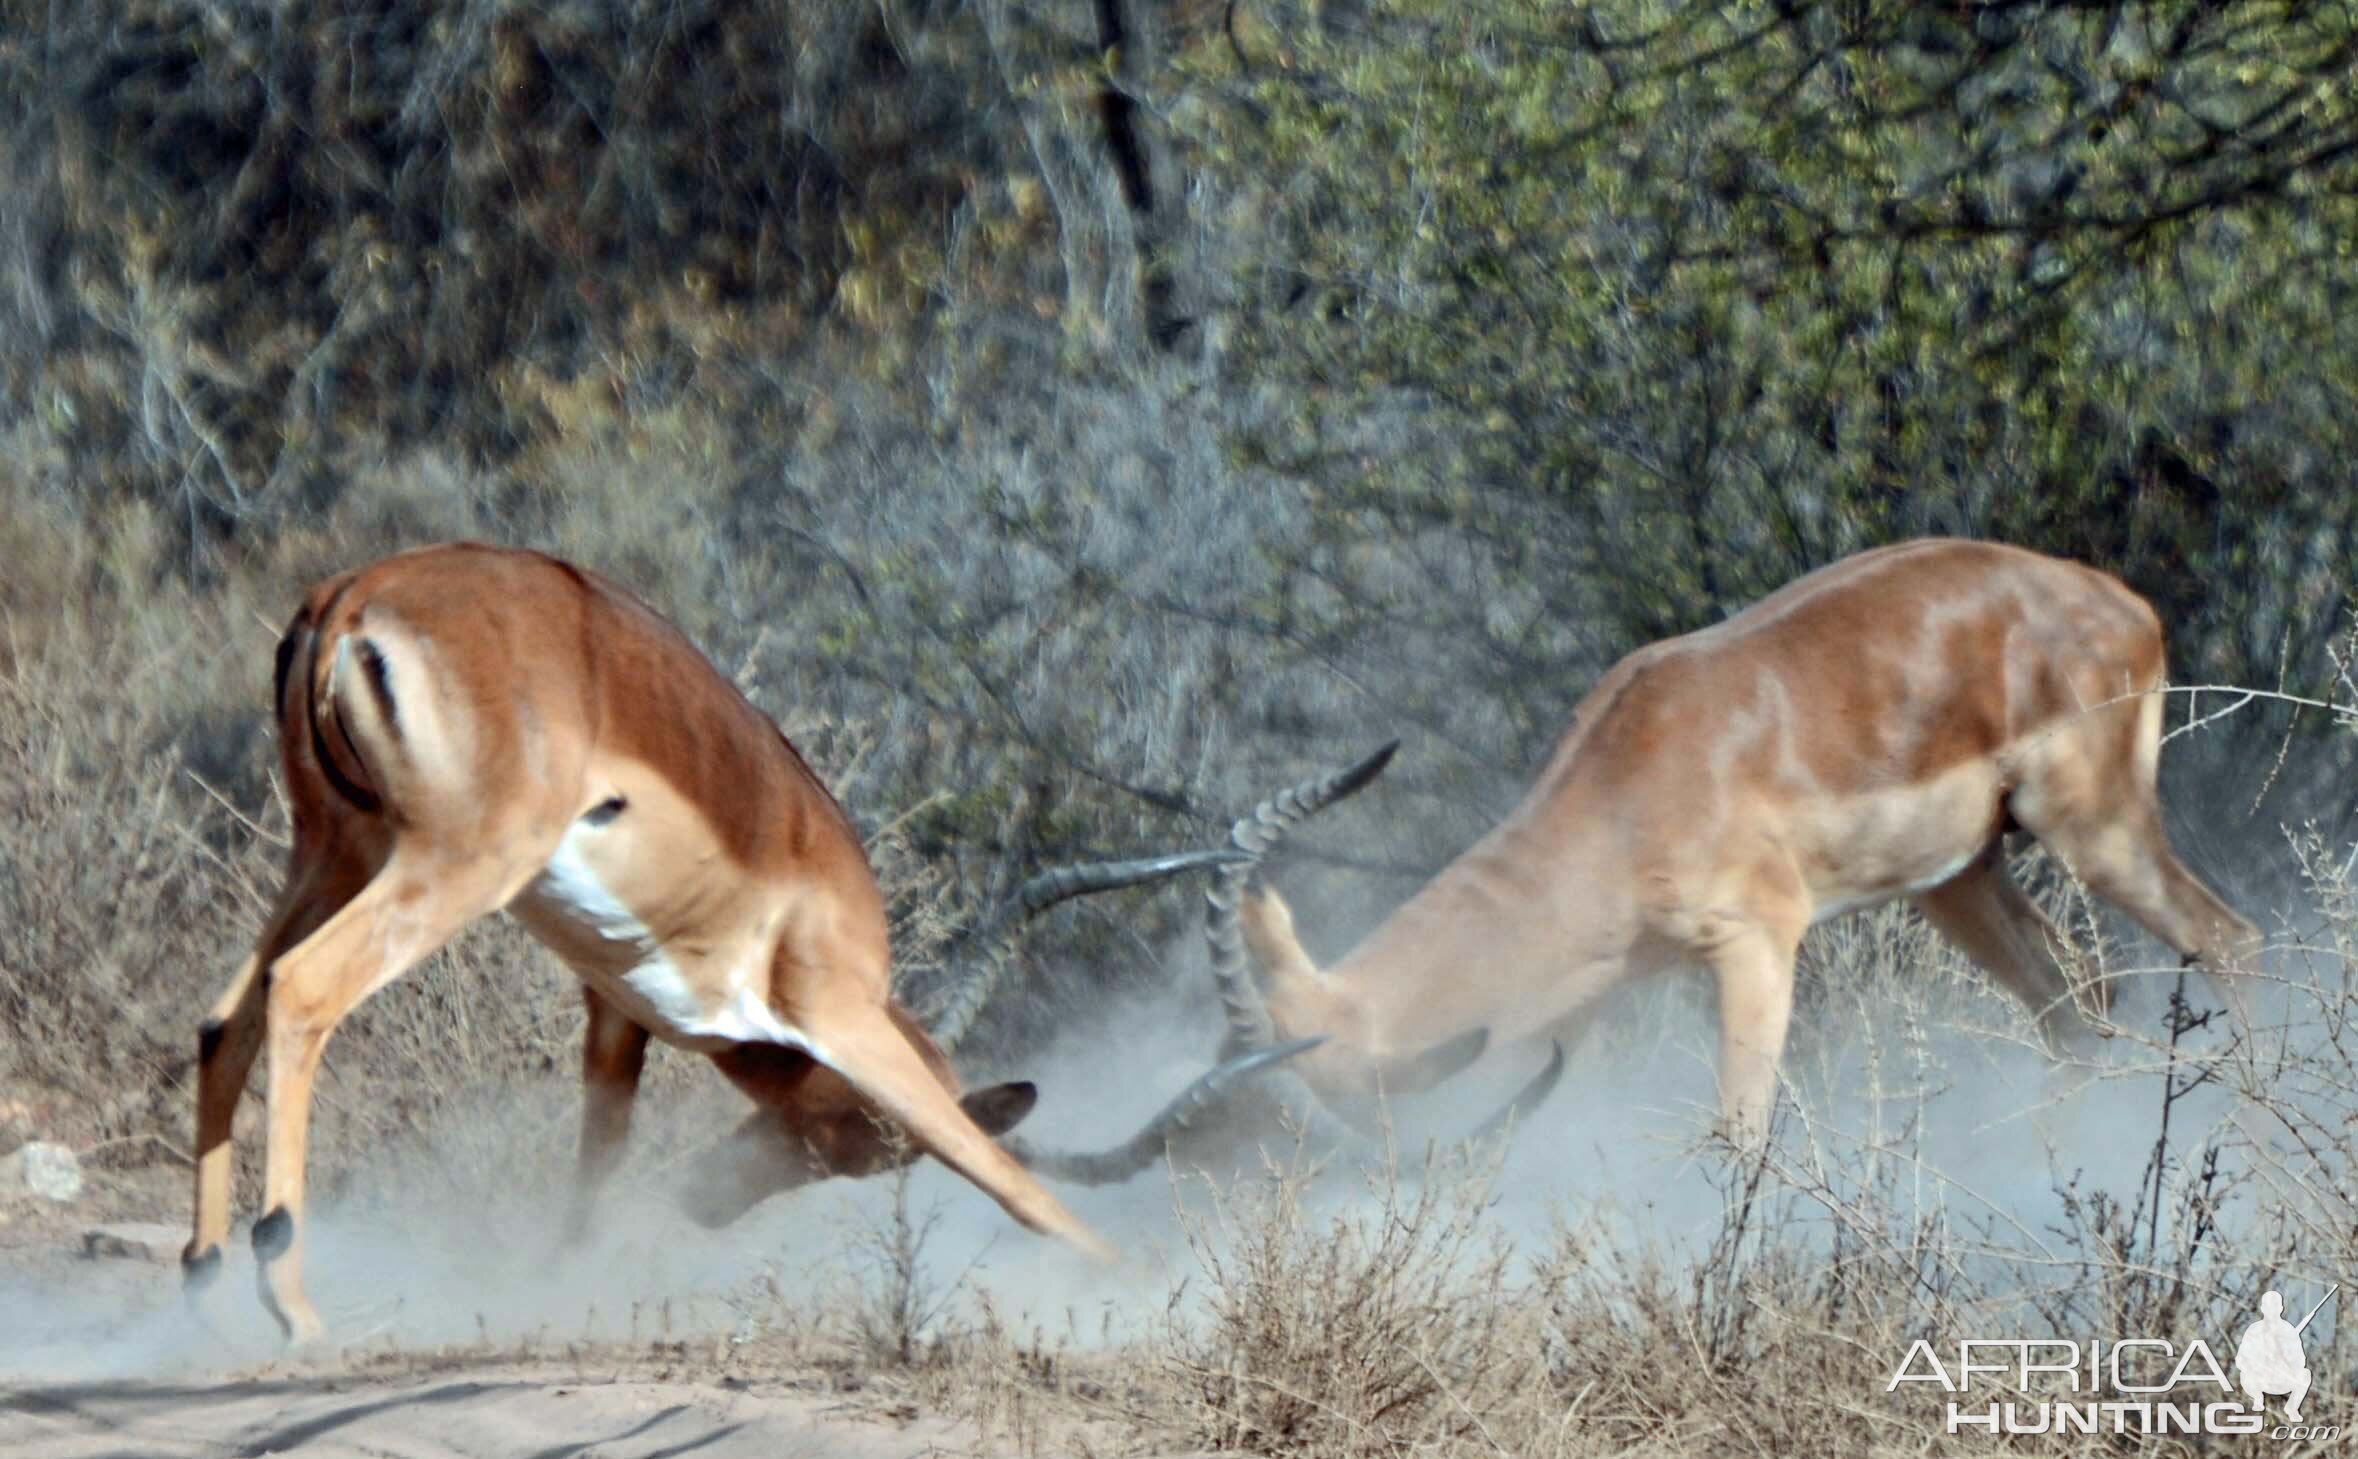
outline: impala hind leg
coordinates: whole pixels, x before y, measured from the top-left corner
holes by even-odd
[[[287,950],[311,934],[368,883],[374,866],[355,849],[335,848],[303,856],[290,871],[278,905],[251,955],[246,959],[199,1029],[192,1236],[182,1256],[184,1283],[199,1290],[218,1274],[228,1230],[234,1155],[232,1131],[236,1109],[263,1041],[268,968]]]
[[[1934,927],[1995,979],[2037,1018],[2050,1054],[2061,1052],[2087,1025],[2074,1000],[2072,986],[2055,950],[2063,945],[2061,933],[2009,875],[1996,848],[1953,879],[1916,896],[1917,905]],[[2109,989],[2099,980],[2090,990],[2091,1001],[2100,1016],[2109,1005]]]
[[[617,1165],[627,1141],[632,1107],[644,1064],[650,1034],[585,983],[583,993],[588,1016],[583,1049],[584,1098],[576,1180],[567,1218],[566,1240],[577,1244],[585,1237],[596,1198]]]
[[[1705,958],[1716,979],[1720,1019],[1719,1078],[1723,1128],[1731,1140],[1749,1149],[1766,1139],[1776,1094],[1778,1073],[1790,1018],[1799,932],[1750,927],[1732,933],[1711,947]]]
[[[523,879],[501,867],[396,854],[361,891],[270,967],[265,993],[268,1130],[265,1166],[265,1213],[252,1230],[263,1300],[290,1339],[301,1344],[319,1336],[323,1326],[302,1288],[301,1267],[305,1156],[312,1089],[322,1054],[335,1027],[362,1000],[436,950],[467,924],[505,903]]]

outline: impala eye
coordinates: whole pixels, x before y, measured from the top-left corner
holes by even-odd
[[[626,799],[618,795],[604,800],[581,816],[580,823],[593,827],[603,827],[619,816],[627,805]]]

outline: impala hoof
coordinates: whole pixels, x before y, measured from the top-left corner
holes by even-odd
[[[183,1254],[181,1260],[184,1290],[193,1297],[205,1291],[219,1278],[223,1265],[223,1254],[218,1244],[208,1244],[200,1251],[193,1240]]]
[[[300,1291],[278,1290],[265,1275],[259,1284],[261,1298],[265,1307],[280,1326],[286,1353],[296,1356],[315,1354],[324,1346],[325,1326],[308,1300]]]
[[[286,1207],[280,1206],[274,1208],[257,1222],[252,1231],[252,1244],[259,1262],[267,1264],[285,1253],[294,1242],[294,1222]]]

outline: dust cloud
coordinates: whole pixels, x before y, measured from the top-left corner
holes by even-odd
[[[972,1321],[984,1306],[1011,1331],[1078,1345],[1131,1341],[1191,1310],[1191,1230],[1206,1240],[1218,1196],[1302,1156],[1282,1134],[1257,1149],[1182,1150],[1183,1174],[1160,1165],[1121,1187],[1057,1189],[1073,1210],[1123,1250],[1125,1263],[1108,1271],[1016,1227],[991,1202],[934,1162],[920,1162],[901,1190],[891,1178],[831,1182],[773,1198],[721,1232],[696,1227],[666,1197],[677,1171],[732,1124],[742,1105],[701,1068],[694,1095],[643,1103],[632,1149],[583,1245],[562,1240],[577,1093],[560,1084],[447,1120],[406,1153],[356,1161],[316,1150],[306,1269],[312,1295],[345,1350],[482,1342],[561,1348],[569,1342],[676,1337],[725,1342],[788,1326],[849,1322],[892,1281],[882,1249],[899,1203],[922,1234],[921,1267],[936,1323]],[[1866,914],[1814,936],[1806,955],[1778,1135],[1782,1169],[1825,1181],[1827,1199],[1851,1199],[1871,1180],[1888,1216],[2034,1234],[2056,1220],[2062,1187],[2129,1194],[2145,1179],[2165,1062],[2150,1035],[2093,1042],[2059,1065],[2033,1047],[2023,1015],[1896,909]],[[1624,989],[1574,1055],[1553,1098],[1523,1119],[1490,1178],[1492,1216],[1522,1243],[1573,1226],[1674,1263],[1701,1259],[1740,1195],[1726,1153],[1710,1142],[1714,1017],[1700,977]],[[51,1380],[173,1377],[251,1367],[279,1357],[278,1334],[257,1299],[241,1226],[221,1281],[192,1305],[170,1267],[79,1261],[0,1278],[0,1373]],[[1039,1082],[1042,1103],[1022,1133],[1042,1147],[1094,1148],[1123,1138],[1208,1065],[1218,1032],[1212,999],[1193,979],[1116,1011],[1014,1071]],[[1425,1150],[1470,1131],[1541,1066],[1546,1049],[1502,1042],[1469,1073],[1394,1110],[1393,1157],[1404,1179],[1417,1180]],[[1367,1207],[1378,1147],[1329,1154],[1302,1205],[1310,1220]],[[2156,1029],[2175,971],[2127,976],[2113,1012],[2123,1027]],[[2174,1117],[2187,1136],[2231,1119],[2235,1096],[2221,1082],[2184,1099]],[[1808,1223],[1780,1228],[1778,1240],[1824,1240]],[[2223,1036],[2198,1029],[2190,1052]],[[2198,977],[2189,996],[2215,1002]]]

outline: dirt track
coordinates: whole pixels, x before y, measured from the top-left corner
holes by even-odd
[[[552,1344],[553,1338],[402,1342],[357,1334],[353,1346],[314,1357],[285,1357],[250,1290],[251,1264],[238,1259],[219,1299],[196,1314],[185,1307],[174,1266],[164,1261],[81,1256],[63,1224],[50,1222],[37,1241],[21,1230],[0,1245],[0,1453],[11,1459],[192,1459],[283,1454],[413,1459],[553,1459],[580,1454],[615,1459],[843,1456],[848,1459],[1070,1450],[1039,1432],[1044,1420],[1061,1432],[1080,1416],[1027,1414],[1025,1444],[985,1432],[955,1404],[926,1403],[893,1375],[812,1366],[810,1355],[765,1338],[742,1345],[693,1322],[677,1338]]]
[[[840,1400],[759,1384],[584,1378],[545,1366],[495,1364],[396,1379],[332,1376],[198,1382],[104,1382],[0,1391],[0,1426],[6,1451],[17,1459],[212,1459],[230,1455],[400,1456],[404,1459],[595,1455],[599,1459],[644,1459],[693,1454],[702,1459],[785,1459],[802,1455],[884,1459],[888,1456],[974,1452],[975,1433],[964,1426],[935,1419],[896,1424],[853,1413]]]

